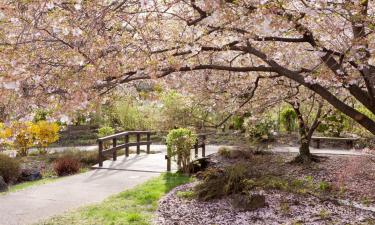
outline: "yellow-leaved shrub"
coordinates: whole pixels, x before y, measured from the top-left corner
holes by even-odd
[[[19,156],[27,156],[28,150],[32,147],[37,147],[41,153],[46,153],[46,148],[51,144],[55,142],[59,139],[59,132],[60,128],[58,124],[56,123],[44,121],[39,121],[35,123],[31,122],[13,122],[8,128],[4,125],[0,125],[0,138],[3,139],[7,138],[13,140],[11,144],[16,150]]]

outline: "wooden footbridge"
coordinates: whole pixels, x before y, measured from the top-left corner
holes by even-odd
[[[151,144],[152,146],[151,135],[155,132],[149,131],[126,131],[97,139],[99,148],[98,161],[98,165],[93,168],[119,169],[149,171],[159,172],[176,170],[176,166],[172,162],[172,158],[167,153],[165,145],[155,145],[156,151],[151,152]],[[198,139],[193,149],[192,155],[194,158],[198,158],[200,152],[202,157],[206,156],[206,134],[198,134]],[[126,151],[122,157],[118,162],[118,151],[122,150]],[[135,154],[130,154],[130,147],[135,147],[136,149]],[[141,154],[141,146],[146,146],[145,154]],[[113,160],[105,160],[109,155]],[[164,170],[159,166],[164,164]]]

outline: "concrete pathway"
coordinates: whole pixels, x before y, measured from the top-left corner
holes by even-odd
[[[107,170],[94,170],[85,173],[64,178],[54,182],[38,186],[32,187],[16,192],[0,196],[0,225],[14,225],[33,224],[55,215],[64,213],[65,211],[77,208],[84,205],[100,202],[109,196],[130,188],[142,183],[151,178],[159,175],[159,173]]]
[[[140,184],[153,177],[159,176],[161,172],[166,172],[166,161],[164,157],[166,150],[166,146],[162,145],[151,145],[151,151],[160,152],[155,154],[142,154],[138,155],[132,154],[127,158],[123,156],[118,158],[116,162],[109,160],[104,162],[105,169],[96,169],[85,173],[63,178],[54,182],[38,186],[32,187],[16,192],[0,195],[0,225],[16,225],[33,224],[46,219],[52,216],[64,213],[65,211],[74,209],[88,204],[100,202],[110,196]],[[207,146],[206,151],[207,154],[213,153],[217,151],[220,146]],[[174,164],[173,168],[177,168]]]
[[[337,155],[356,156],[366,156],[366,155],[370,156],[374,156],[374,155],[367,153],[363,152],[360,150],[355,150],[353,149],[349,150],[329,149],[318,149],[311,147],[310,146],[310,150],[312,154],[331,155]],[[271,148],[270,151],[280,153],[297,153],[299,152],[299,148],[297,147],[288,147],[276,146],[278,147]]]

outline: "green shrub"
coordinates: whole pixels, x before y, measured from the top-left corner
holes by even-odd
[[[280,117],[281,123],[285,130],[290,133],[295,130],[296,126],[296,120],[297,116],[295,110],[290,107],[285,107],[281,110]]]
[[[114,128],[113,128],[109,126],[105,126],[98,129],[98,137],[103,137],[114,134],[115,132]]]
[[[118,121],[123,130],[141,130],[154,129],[155,125],[160,118],[156,118],[159,116],[157,109],[154,105],[150,104],[146,104],[142,105],[137,102],[133,102],[130,98],[125,100],[116,102],[114,106],[114,112],[112,116],[116,118],[113,119]]]
[[[63,156],[63,157],[56,159],[53,164],[53,168],[56,173],[58,176],[62,176],[71,175],[79,172],[80,168],[80,162],[77,158],[70,156]]]
[[[179,127],[185,127],[191,123],[190,106],[189,107],[190,104],[189,99],[176,91],[170,91],[165,93],[164,93],[161,98],[162,103],[163,105],[162,109],[163,115],[163,125],[164,129],[170,129],[176,126]]]
[[[242,130],[243,128],[244,121],[244,117],[240,116],[233,116],[232,121],[233,128],[236,130]]]
[[[181,128],[177,129],[174,129],[169,132],[166,139],[168,155],[170,157],[177,157],[177,161],[180,167],[182,164],[182,169],[184,173],[189,173],[190,169],[190,156],[191,150],[195,144],[197,140],[197,136],[196,136],[195,132],[192,131],[186,128]]]
[[[273,132],[275,128],[275,122],[271,117],[267,116],[264,116],[260,119],[258,119],[248,118],[245,122],[246,135],[253,141],[257,141],[268,140],[272,138],[273,136]]]
[[[336,111],[335,113],[323,119],[320,125],[318,126],[317,131],[324,134],[328,136],[339,137],[344,130],[348,123],[348,120],[345,115],[340,112]]]
[[[1,175],[6,183],[11,183],[17,180],[20,173],[20,167],[19,162],[15,159],[11,158],[6,155],[2,154],[0,154],[0,177]]]

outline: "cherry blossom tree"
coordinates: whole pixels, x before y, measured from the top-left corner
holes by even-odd
[[[17,96],[16,103],[27,100],[27,105],[37,106],[46,105],[57,109],[84,108],[104,94],[124,84],[138,80],[162,78],[169,79],[182,77],[187,74],[193,77],[189,82],[196,82],[195,76],[210,71],[214,73],[218,71],[245,77],[242,82],[253,88],[258,77],[268,78],[268,91],[272,90],[281,77],[289,79],[307,88],[375,135],[375,122],[345,101],[352,98],[375,114],[375,64],[374,51],[375,43],[374,2],[366,0],[360,1],[313,1],[221,0],[176,0],[162,1],[141,0],[121,1],[117,0],[73,1],[54,0],[50,1],[5,1],[0,7],[0,43],[1,49],[0,70],[2,82],[2,92]],[[237,89],[229,86],[229,93]]]

